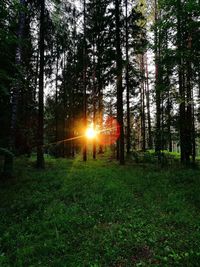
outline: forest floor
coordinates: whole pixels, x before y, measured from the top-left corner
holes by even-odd
[[[90,159],[85,163],[79,158],[72,160],[46,158],[46,170],[38,171],[33,167],[35,159],[20,158],[15,161],[15,179],[0,182],[0,267],[7,267],[52,266],[59,267],[98,267],[103,266],[107,267],[150,266],[199,266],[200,262],[200,171],[175,167],[161,169],[153,164],[137,164],[129,162],[124,166],[120,166],[115,161],[108,157],[102,155],[101,159],[95,160]]]

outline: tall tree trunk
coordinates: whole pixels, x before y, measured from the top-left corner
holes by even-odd
[[[95,42],[93,39],[93,128],[96,129],[96,102],[97,98],[96,100],[97,95],[96,88],[96,71],[95,56],[94,57],[95,53],[95,49],[94,48]],[[96,159],[96,141],[94,137],[93,142],[93,159]]]
[[[103,129],[103,88],[101,78],[101,69],[99,69],[99,73],[98,86],[98,110],[99,126],[102,131]],[[99,145],[99,149],[98,153],[101,154],[103,153],[103,145],[101,144]]]
[[[164,131],[164,100],[163,91],[161,94],[161,150],[163,151],[165,148]]]
[[[95,130],[96,128],[96,104],[94,100],[93,105],[93,126]],[[94,137],[93,142],[93,159],[96,159],[96,141]]]
[[[34,88],[33,96],[33,100],[36,101],[37,90],[38,82],[38,77],[39,63],[39,48],[37,48],[36,63],[35,75]]]
[[[15,85],[12,89],[11,109],[11,116],[10,135],[9,145],[12,150],[15,150],[16,132],[17,116],[18,104],[20,87],[19,74],[16,75]],[[20,9],[18,26],[17,37],[19,42],[16,49],[15,58],[15,62],[17,72],[20,69],[22,61],[22,46],[21,46],[23,35],[25,23],[25,15],[24,11],[26,3],[26,1],[24,0],[20,0],[20,4],[21,8]]]
[[[155,81],[156,101],[156,124],[155,143],[155,152],[157,152],[159,161],[160,161],[161,143],[161,105],[160,86],[160,75],[161,77],[160,70],[160,34],[158,31],[158,24],[157,26],[158,20],[158,5],[157,0],[155,0],[155,25],[156,23],[155,32]]]
[[[130,145],[131,147],[130,140],[131,133],[130,120],[130,96],[129,79],[129,45],[128,47],[129,41],[128,24],[128,2],[127,0],[125,1],[126,17],[126,93],[127,111],[127,137],[126,135],[127,143],[127,154],[130,154]]]
[[[180,140],[181,160],[182,163],[185,163],[186,159],[186,148],[185,141],[186,143],[185,136],[185,121],[186,117],[185,110],[185,88],[184,81],[183,66],[182,49],[182,45],[181,22],[182,24],[181,18],[182,10],[181,1],[179,0],[177,2],[177,39],[178,59],[178,73],[179,93],[181,102],[179,106],[179,120]]]
[[[167,120],[166,118],[167,136],[167,147],[170,153],[171,151],[172,153],[172,137],[171,128],[172,118],[171,114],[172,106],[172,102],[170,92],[170,65],[166,65],[166,80],[167,98],[167,105],[166,112]],[[166,29],[165,38],[165,49],[167,52],[168,48],[168,32]]]
[[[38,134],[37,153],[37,167],[40,168],[44,168],[45,165],[44,160],[43,148],[44,142],[44,33],[45,29],[44,25],[45,7],[45,0],[41,0],[40,5],[41,5],[40,20],[40,42],[39,46],[40,54],[40,63],[39,82],[39,102],[38,121]]]
[[[146,97],[147,113],[148,129],[148,148],[151,149],[152,149],[153,145],[152,136],[151,122],[150,105],[150,97],[149,80],[148,63],[147,53],[145,56],[145,68],[146,84],[146,91],[145,93]]]
[[[86,131],[87,125],[87,100],[86,87],[87,89],[86,82],[86,68],[87,70],[86,63],[86,4],[85,0],[84,1],[84,9],[83,13],[84,11],[83,17],[84,15],[84,39],[83,58],[83,120],[84,128]],[[84,138],[83,149],[83,161],[87,161],[87,142],[86,138]]]
[[[76,65],[76,54],[77,46],[76,48],[77,32],[76,15],[76,10],[74,7],[73,12],[73,63],[75,67]],[[75,117],[76,119],[74,103],[76,92],[76,83],[75,83],[72,89],[72,104],[73,102],[72,109],[72,138],[76,137],[75,136]],[[75,148],[76,148],[75,144],[75,140],[72,140],[72,157],[75,157]]]
[[[97,60],[97,70],[96,68],[97,76],[98,94],[98,122],[100,130],[104,130],[102,129],[103,127],[103,92],[102,75],[102,49],[101,45],[100,36],[97,36],[97,55],[98,53]],[[103,145],[101,144],[100,143],[98,153],[101,154],[103,153]]]
[[[57,43],[56,54],[56,72],[55,87],[56,91],[55,100],[55,124],[56,128],[55,131],[56,129],[55,136],[55,141],[56,143],[59,139],[58,134],[58,72],[59,58],[58,45]],[[58,154],[58,151],[56,151],[56,154]]]
[[[192,77],[192,71],[191,62],[190,58],[191,58],[190,52],[191,48],[191,40],[190,42],[191,37],[189,33],[188,34],[188,42],[187,46],[188,52],[186,63],[186,69],[187,73],[186,77],[187,83],[186,82],[187,97],[186,116],[186,138],[187,136],[186,143],[186,162],[189,163],[190,161],[190,156],[192,156],[194,163],[195,161],[195,151],[191,151],[194,149],[195,137],[194,117],[193,116],[193,90],[191,81]]]
[[[167,127],[168,141],[167,139],[168,143],[168,146],[169,152],[172,152],[172,142],[171,127],[171,105],[172,107],[170,96],[170,90],[168,87],[167,105]]]
[[[115,0],[115,9],[116,29],[116,58],[117,78],[117,119],[120,126],[119,148],[119,160],[122,165],[125,163],[124,154],[124,133],[123,114],[123,96],[122,77],[122,58],[120,32],[120,2],[119,0]]]
[[[142,75],[141,88],[141,134],[142,142],[141,146],[143,152],[144,151],[146,150],[146,122],[145,105],[145,88],[144,73],[145,75],[144,68],[144,55],[142,54],[140,58],[140,66]]]
[[[192,160],[193,164],[195,163],[196,159],[196,146],[195,131],[195,115],[194,102],[192,105]],[[193,99],[193,95],[192,93],[192,97]]]
[[[190,62],[187,62],[187,83],[186,87],[187,91],[187,97],[186,114],[186,138],[185,143],[186,141],[186,146],[185,157],[186,163],[189,163],[190,161],[190,157],[192,154],[192,131],[193,125],[192,118],[193,120],[192,113],[192,100],[191,83],[190,79],[191,75],[191,71]]]

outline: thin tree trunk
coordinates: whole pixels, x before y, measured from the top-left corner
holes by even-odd
[[[98,85],[99,83],[98,90],[99,90],[98,95],[99,95],[98,98],[98,107],[99,113],[98,111],[99,115],[98,113],[99,121],[99,126],[102,131],[103,129],[103,91],[102,93],[103,89],[101,78],[101,71],[99,68],[99,80]],[[103,153],[103,145],[101,144],[99,145],[99,149],[98,153],[101,154]]]
[[[158,155],[158,159],[160,162],[161,143],[161,107],[160,88],[160,75],[161,77],[160,70],[160,35],[158,31],[158,25],[156,25],[155,30],[155,81],[156,101],[156,124],[155,143],[155,153],[156,151]],[[157,0],[155,0],[155,24],[159,23],[158,22],[158,7]]]
[[[130,145],[131,147],[130,140],[131,133],[130,120],[130,96],[129,79],[129,50],[128,43],[129,45],[128,28],[128,4],[127,0],[125,1],[126,15],[126,93],[127,111],[127,137],[126,135],[127,141],[127,154],[130,154]]]
[[[146,123],[145,106],[145,89],[144,72],[144,56],[142,53],[141,58],[141,63],[140,61],[141,68],[141,72],[143,77],[141,83],[141,129],[142,145],[142,151],[145,151],[146,149]]]
[[[95,51],[94,46],[95,43],[93,39],[93,128],[96,129],[96,72],[95,59],[94,55]],[[96,141],[94,137],[93,142],[93,159],[96,159]]]
[[[41,0],[40,5],[41,5],[40,22],[40,42],[39,46],[40,52],[40,63],[39,82],[39,102],[38,121],[38,134],[37,153],[37,167],[40,168],[44,168],[45,165],[44,160],[43,148],[44,140],[44,33],[45,29],[44,24],[44,20],[45,12],[44,14],[45,8],[45,0]]]
[[[153,145],[152,136],[151,121],[150,108],[150,95],[149,84],[149,80],[148,63],[148,59],[146,54],[145,59],[145,70],[146,76],[145,74],[146,78],[146,97],[147,113],[148,129],[148,148],[151,149],[152,149]]]
[[[186,77],[187,81],[186,85],[187,93],[187,98],[186,117],[187,121],[186,122],[186,138],[187,136],[186,145],[186,162],[189,163],[190,161],[190,156],[193,156],[193,161],[195,161],[195,156],[194,158],[195,153],[193,153],[193,146],[195,142],[196,141],[192,139],[194,138],[195,140],[195,135],[193,131],[195,131],[194,127],[193,114],[193,103],[192,105],[193,91],[191,81],[192,76],[192,72],[191,65],[190,57],[189,55],[187,56],[186,67],[187,74]],[[189,54],[190,54],[191,45],[190,40],[190,36],[188,33],[188,44],[187,46]]]
[[[193,164],[195,163],[196,159],[196,146],[195,131],[195,112],[193,94],[193,88],[191,91],[191,96],[193,100],[192,105],[192,131],[191,129],[192,133],[192,137],[191,135],[192,141],[191,139],[192,143],[192,160]]]
[[[177,48],[179,53],[178,58],[178,73],[179,93],[181,101],[181,102],[179,106],[179,118],[180,142],[181,158],[181,162],[184,163],[185,163],[186,159],[186,154],[185,156],[186,151],[185,142],[185,120],[186,116],[185,111],[185,92],[183,74],[183,70],[182,51],[182,43],[181,24],[181,20],[180,13],[182,9],[180,0],[178,0],[177,13]]]
[[[86,4],[85,0],[84,1],[84,39],[83,62],[83,114],[84,128],[86,131],[87,125],[87,102],[86,85],[86,68],[87,70],[86,63]],[[83,161],[87,161],[87,142],[86,138],[84,138],[83,151]]]
[[[57,142],[59,138],[58,135],[58,72],[59,56],[58,49],[58,45],[57,43],[56,56],[56,72],[55,87],[56,87],[55,90],[56,88],[55,103],[55,124],[56,128],[55,137],[55,142]],[[58,151],[56,151],[56,154],[58,154]]]
[[[103,127],[103,93],[102,76],[102,49],[100,44],[99,35],[97,38],[97,51],[98,55],[97,68],[96,70],[97,74],[98,94],[98,122],[100,130],[104,130],[102,129]],[[103,153],[103,145],[101,144],[100,143],[98,153],[101,154]]]
[[[76,10],[74,7],[73,12],[73,55],[73,61],[75,67],[76,65],[76,45],[77,33],[76,16]],[[75,117],[76,119],[75,113],[74,102],[76,91],[75,92],[76,84],[75,82],[73,89],[72,87],[72,104],[73,102],[72,111],[72,117],[73,121],[72,126],[72,136],[74,139],[75,135]],[[75,155],[75,148],[76,148],[75,144],[75,140],[72,140],[72,157],[76,156]]]
[[[120,126],[119,148],[119,160],[121,165],[123,165],[125,163],[124,154],[124,133],[123,114],[123,96],[122,77],[122,55],[121,48],[120,29],[120,11],[119,13],[120,2],[119,0],[115,0],[115,9],[116,29],[116,57],[117,77],[117,116],[118,122]]]
[[[93,126],[95,130],[96,127],[96,105],[94,100],[93,105]],[[96,141],[94,137],[93,144],[93,159],[96,159]]]
[[[167,124],[168,140],[168,146],[169,152],[172,152],[172,143],[171,128],[171,105],[170,92],[168,88],[167,104]]]
[[[37,50],[36,62],[35,77],[35,83],[33,97],[34,101],[36,101],[37,90],[38,82],[38,77],[39,63],[39,47]]]
[[[164,137],[164,102],[163,91],[161,94],[161,150],[162,152],[165,148]]]
[[[172,137],[171,128],[172,118],[171,116],[172,102],[170,94],[170,66],[167,65],[166,68],[166,77],[167,95],[167,107],[166,111],[167,119],[167,147],[170,153],[171,151],[172,153]],[[165,38],[165,49],[168,50],[168,32],[166,29]]]

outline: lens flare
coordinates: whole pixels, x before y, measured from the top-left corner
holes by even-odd
[[[86,137],[89,139],[94,139],[96,137],[97,133],[94,129],[95,128],[91,127],[87,129],[86,132]]]

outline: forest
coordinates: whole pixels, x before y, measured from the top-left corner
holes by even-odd
[[[46,266],[73,267],[186,266],[199,266],[200,258],[200,79],[200,4],[198,0],[0,0],[0,7],[0,267]]]

